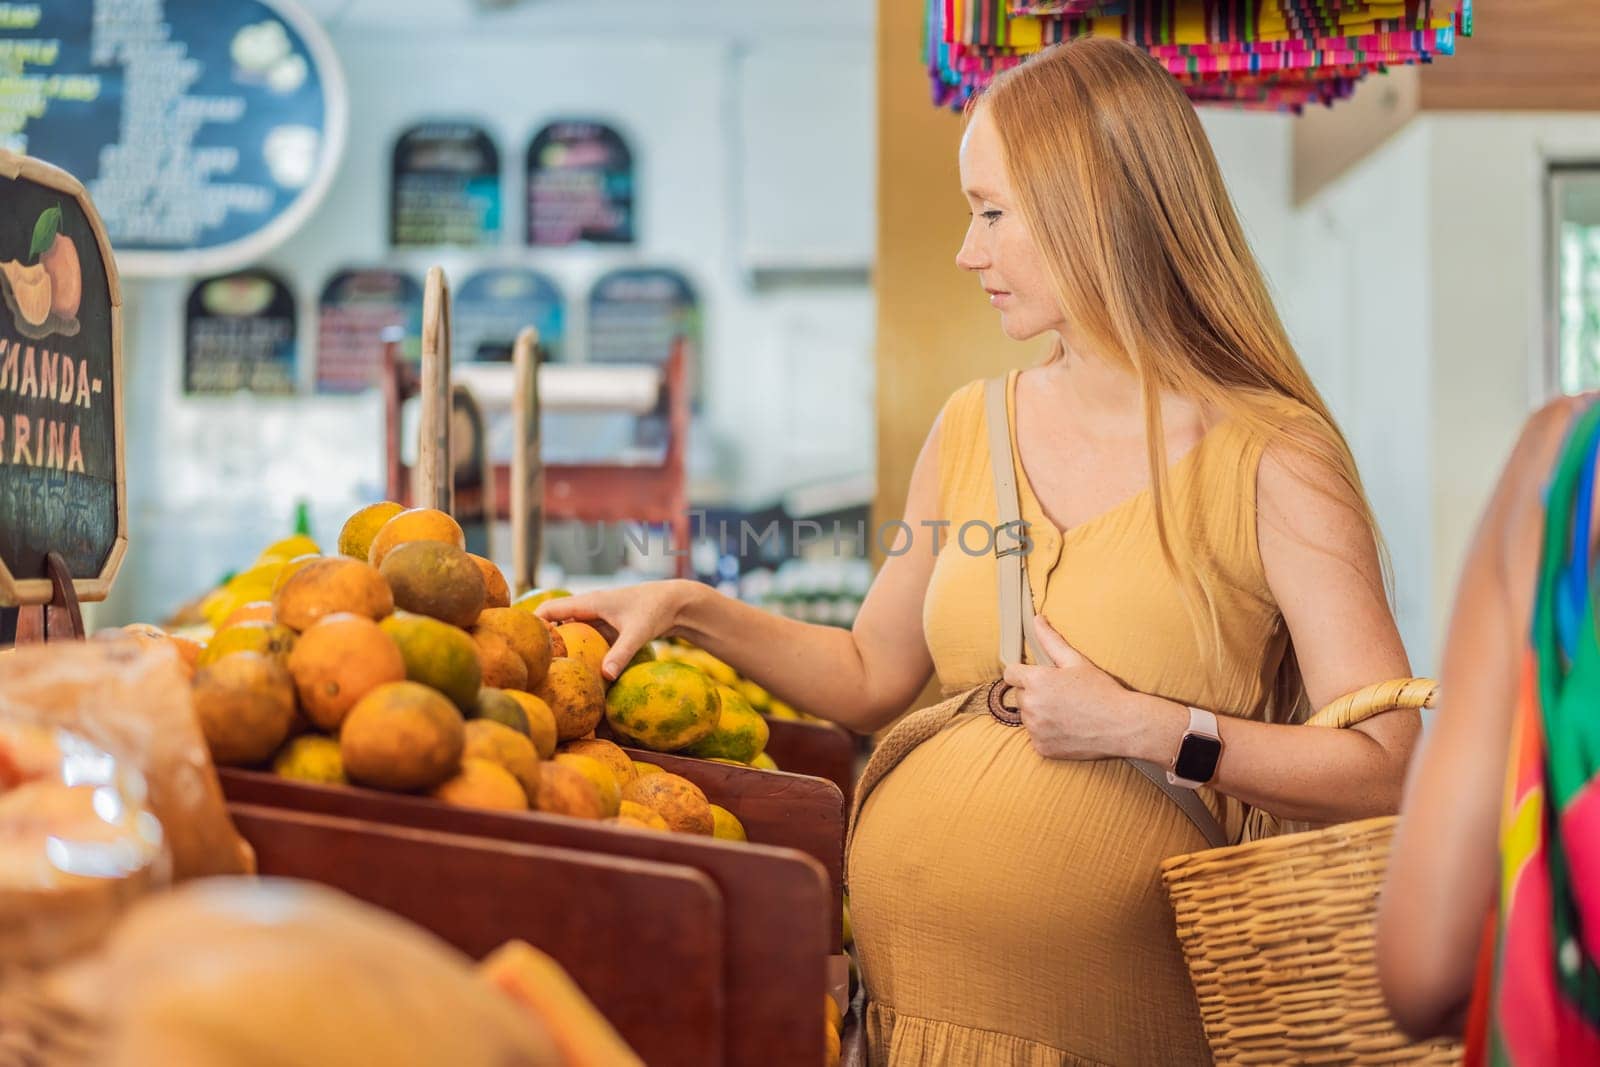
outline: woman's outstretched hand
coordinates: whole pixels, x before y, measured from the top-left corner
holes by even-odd
[[[1035,616],[1036,638],[1055,665],[1016,664],[1005,667],[1004,680],[1013,687],[1015,703],[1036,751],[1047,759],[1088,760],[1134,755],[1141,717],[1131,705],[1135,694],[1079,653],[1040,615]]]
[[[678,621],[680,612],[694,594],[704,588],[699,583],[675,579],[649,582],[544,601],[535,610],[539,617],[553,623],[576,621],[598,624],[610,641],[610,649],[603,660],[602,673],[609,683],[619,675],[639,649],[654,638],[669,634]]]

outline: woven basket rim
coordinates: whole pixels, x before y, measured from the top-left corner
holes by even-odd
[[[1214,862],[1225,857],[1236,857],[1296,851],[1315,839],[1335,836],[1350,837],[1389,827],[1398,821],[1399,815],[1386,815],[1339,823],[1290,834],[1278,835],[1244,843],[1171,856],[1161,861],[1160,868],[1164,881],[1169,880],[1173,872],[1199,861]]]

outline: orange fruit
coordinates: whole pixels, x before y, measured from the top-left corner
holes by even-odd
[[[573,595],[570,591],[559,588],[543,589],[535,588],[524,593],[514,600],[512,606],[531,614],[545,601]]]
[[[413,508],[396,513],[379,528],[370,545],[367,561],[376,567],[390,551],[402,544],[418,541],[440,541],[465,550],[465,536],[460,526],[453,517],[442,511],[426,508]]]
[[[516,701],[523,709],[528,725],[528,736],[533,743],[541,759],[551,759],[556,752],[559,742],[558,729],[554,712],[544,700],[530,693],[512,689],[501,691],[508,697]]]
[[[577,768],[552,761],[541,765],[536,807],[538,811],[596,820],[604,818],[604,806],[598,786]]]
[[[632,820],[646,828],[658,830],[664,832],[670,832],[670,828],[662,817],[652,809],[632,801],[622,801],[619,805],[618,819]]]
[[[533,690],[545,679],[553,657],[548,632],[540,619],[512,608],[486,608],[479,614],[474,627],[474,633],[491,632],[503,638],[523,660],[527,669],[526,689]]]
[[[533,691],[554,711],[560,740],[572,740],[580,738],[594,730],[605,711],[605,692],[600,676],[585,661],[569,658],[552,659],[547,675]]]
[[[484,582],[486,593],[484,607],[510,607],[510,590],[506,578],[498,566],[491,561],[481,556],[469,554],[469,557],[479,569]]]
[[[187,677],[192,681],[198,665],[198,658],[206,646],[202,643],[185,637],[173,636],[169,639],[179,655],[180,662]]]
[[[512,774],[523,788],[527,803],[535,803],[541,769],[541,760],[533,744],[528,737],[501,723],[485,719],[474,719],[466,722],[463,758],[481,758],[496,763]]]
[[[482,671],[482,685],[495,688],[518,690],[526,689],[527,669],[525,662],[501,635],[489,630],[479,630],[472,633]]]
[[[281,664],[285,663],[296,642],[296,635],[285,626],[271,621],[253,620],[239,623],[215,634],[195,660],[197,667],[203,668],[232,653],[246,651],[259,653]]]
[[[558,625],[556,629],[563,641],[567,657],[581,659],[592,667],[596,674],[602,674],[602,664],[610,646],[599,632],[592,626],[583,622],[569,622]]]
[[[459,773],[465,740],[464,721],[450,701],[436,690],[412,681],[381,684],[361,698],[346,716],[338,737],[346,775],[354,782],[392,791],[430,790]]]
[[[270,600],[250,601],[233,610],[215,630],[219,632],[238,623],[248,621],[275,621],[274,606]]]
[[[560,752],[587,756],[596,759],[609,769],[620,786],[632,781],[637,775],[633,761],[621,748],[612,742],[601,739],[580,739],[568,742],[560,746]]]
[[[437,541],[414,541],[397,546],[384,557],[378,568],[392,591],[395,605],[402,610],[432,617],[464,629],[473,625],[484,606],[485,588],[481,574],[469,555],[456,546]]]
[[[323,617],[302,634],[287,662],[304,712],[319,729],[336,733],[347,714],[360,698],[381,684],[405,680],[405,661],[393,640],[372,619],[349,613],[337,613]]]
[[[271,595],[275,597],[284,584],[296,573],[308,564],[324,557],[309,554],[293,557],[281,565],[272,584]]]
[[[435,787],[431,794],[435,799],[454,805],[499,810],[527,810],[528,804],[527,795],[515,777],[505,768],[487,759],[466,756],[461,762],[461,769],[455,776]]]
[[[398,613],[384,620],[381,625],[384,631],[398,646],[406,665],[406,675],[409,680],[429,686],[448,697],[462,713],[476,709],[482,681],[481,667],[473,641],[465,631],[425,616]]]
[[[738,841],[749,841],[746,832],[741,822],[729,810],[714,804],[710,806],[713,817],[713,836],[719,839]]]
[[[214,762],[225,766],[247,766],[268,760],[287,738],[295,713],[295,696],[292,678],[280,664],[267,656],[248,651],[229,654],[197,670],[192,692],[194,710]]]
[[[547,629],[553,657],[566,657],[568,653],[565,641],[556,624],[545,620],[541,620]]]
[[[401,504],[389,500],[364,507],[351,515],[341,529],[338,540],[338,552],[342,555],[364,561],[368,559],[371,544],[379,529],[396,515],[405,510]]]
[[[341,557],[326,557],[310,561],[288,578],[274,595],[277,620],[295,631],[304,631],[326,615],[345,612],[361,615],[374,620],[382,620],[394,611],[394,602],[390,587],[376,568],[358,561]]]
[[[621,788],[615,777],[604,763],[589,756],[558,751],[551,764],[572,767],[580,772],[596,786],[601,799],[603,818],[618,815],[621,799]]]
[[[638,777],[622,788],[622,799],[641,804],[657,812],[675,832],[693,833],[712,836],[715,826],[715,818],[709,801],[702,790],[687,779],[668,772]]]

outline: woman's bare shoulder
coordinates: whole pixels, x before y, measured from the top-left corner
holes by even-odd
[[[1600,396],[1591,393],[1554,399],[1531,414],[1524,423],[1483,516],[1477,550],[1489,553],[1519,619],[1530,605],[1532,576],[1541,548],[1545,514],[1545,496],[1549,478],[1572,425]]]

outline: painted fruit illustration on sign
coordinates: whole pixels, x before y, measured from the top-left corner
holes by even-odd
[[[63,216],[60,206],[53,206],[42,212],[34,225],[30,247],[25,260],[0,261],[0,289],[13,316],[18,332],[30,339],[38,340],[50,335],[75,336],[79,331],[78,315],[83,293],[83,279],[77,246],[71,237],[61,232]]]

